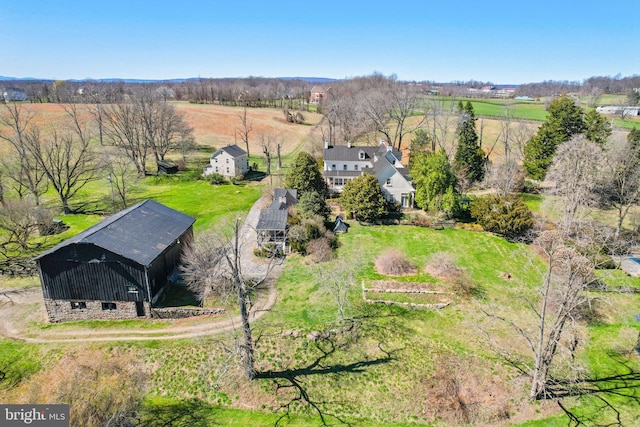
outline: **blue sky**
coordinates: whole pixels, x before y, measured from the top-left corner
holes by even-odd
[[[400,80],[433,80],[441,82],[475,80],[517,84],[547,80],[582,80],[589,77],[640,74],[640,1],[540,0],[527,2],[507,1],[347,1],[300,2],[296,1],[205,1],[191,0],[173,1],[121,0],[81,1],[0,0],[0,76],[62,79],[117,78],[162,79],[196,77],[282,77],[295,76],[341,78],[367,75],[377,72],[387,75],[396,74]]]

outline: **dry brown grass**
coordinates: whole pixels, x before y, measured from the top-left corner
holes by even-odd
[[[190,104],[185,102],[174,103],[178,111],[183,112],[189,125],[194,128],[194,135],[198,144],[206,146],[217,147],[236,143],[244,148],[240,133],[242,126],[240,118],[243,111],[242,107],[232,107],[213,105]],[[247,121],[251,123],[252,130],[249,136],[249,147],[251,153],[262,153],[259,135],[271,135],[282,143],[282,154],[288,154],[297,148],[300,144],[312,141],[315,126],[320,122],[322,116],[315,113],[305,112],[306,125],[287,123],[280,109],[247,109]]]
[[[271,136],[282,145],[282,155],[290,153],[302,144],[309,144],[305,149],[311,150],[314,141],[320,141],[319,132],[316,128],[322,117],[319,113],[304,112],[305,124],[293,124],[286,121],[281,110],[268,108],[258,109],[247,109],[247,119],[251,124],[252,130],[249,136],[250,144],[250,152],[255,154],[262,152],[259,135]],[[194,135],[198,144],[205,146],[218,148],[230,144],[236,143],[244,148],[240,133],[242,126],[240,118],[243,108],[214,105],[192,104],[185,102],[172,102],[178,111],[184,113],[187,122],[194,130]],[[51,103],[43,104],[26,104],[21,104],[21,108],[26,112],[34,113],[33,123],[40,126],[49,127],[65,119],[64,107],[58,104]],[[91,114],[87,111],[79,116],[88,121],[92,120]]]

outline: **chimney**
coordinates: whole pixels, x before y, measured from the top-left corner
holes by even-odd
[[[328,140],[325,139],[324,142],[324,149],[328,149],[329,148],[329,144]]]
[[[348,141],[347,142],[347,146],[348,148],[352,148],[352,144],[350,140]]]
[[[380,145],[382,146],[386,145],[386,140],[384,139],[380,139]]]

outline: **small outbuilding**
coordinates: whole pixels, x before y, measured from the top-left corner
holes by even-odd
[[[125,319],[150,317],[152,308],[169,282],[170,277],[177,269],[184,247],[193,240],[192,226],[196,219],[151,200],[147,200],[120,212],[54,247],[35,258],[39,270],[46,311],[51,322],[93,319]]]
[[[297,190],[293,189],[275,189],[273,199],[268,209],[261,209],[256,229],[257,235],[257,244],[258,248],[273,246],[275,250],[281,253],[288,253],[290,249],[287,234],[289,209],[297,204]]]
[[[349,225],[343,221],[342,217],[337,215],[334,226],[332,230],[334,234],[340,234],[347,233],[348,231]]]
[[[161,161],[157,161],[157,173],[160,174],[176,174],[178,171],[178,165],[175,163],[170,161],[164,160],[159,160]]]

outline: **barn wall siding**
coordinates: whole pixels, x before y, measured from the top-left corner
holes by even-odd
[[[179,264],[184,247],[193,240],[193,232],[190,226],[175,242],[167,247],[147,268],[129,259],[90,243],[78,243],[69,245],[37,259],[47,311],[51,322],[94,319],[123,319],[138,318],[135,302],[144,302],[145,312],[148,316],[151,306],[150,301],[167,285],[169,276]],[[71,301],[79,301],[86,302],[86,309],[71,310]],[[118,310],[102,310],[102,302],[116,302]]]
[[[147,300],[144,273],[144,269],[139,266],[117,262],[106,262],[88,263],[47,259],[41,259],[40,266],[45,298],[71,300],[80,299],[110,301],[140,301]],[[129,292],[135,290],[139,292]]]
[[[136,303],[129,301],[108,301],[116,304],[116,310],[102,310],[102,301],[83,301],[86,305],[86,309],[71,309],[71,301],[55,300],[44,298],[45,306],[50,322],[55,323],[69,321],[92,320],[120,320],[140,318],[137,314]],[[149,303],[144,303],[145,317],[150,317],[151,313],[151,309]]]

